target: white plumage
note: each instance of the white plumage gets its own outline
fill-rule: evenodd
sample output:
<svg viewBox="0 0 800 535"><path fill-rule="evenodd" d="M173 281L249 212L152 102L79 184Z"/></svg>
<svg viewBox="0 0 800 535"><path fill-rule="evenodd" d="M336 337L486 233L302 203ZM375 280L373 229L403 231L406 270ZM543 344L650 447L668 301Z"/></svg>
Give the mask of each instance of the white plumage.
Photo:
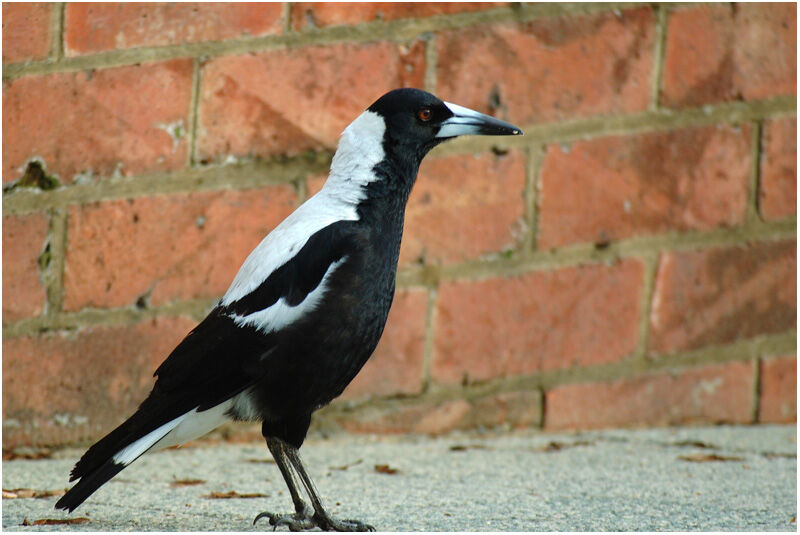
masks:
<svg viewBox="0 0 800 535"><path fill-rule="evenodd" d="M363 186L376 179L372 169L385 157L381 141L385 127L383 119L375 113L366 111L345 129L341 136L337 151L332 161L330 174L322 189L304 203L264 238L246 259L221 301L221 306L227 306L252 292L275 270L291 259L305 244L310 237L320 230L336 222L358 220L357 206L364 198Z"/></svg>
<svg viewBox="0 0 800 535"><path fill-rule="evenodd" d="M318 286L306 296L302 302L295 306L289 305L283 297L271 306L245 316L231 315L239 326L250 325L265 333L277 331L295 322L315 309L327 291L327 281L332 274L347 258L346 256L336 261L331 263Z"/></svg>

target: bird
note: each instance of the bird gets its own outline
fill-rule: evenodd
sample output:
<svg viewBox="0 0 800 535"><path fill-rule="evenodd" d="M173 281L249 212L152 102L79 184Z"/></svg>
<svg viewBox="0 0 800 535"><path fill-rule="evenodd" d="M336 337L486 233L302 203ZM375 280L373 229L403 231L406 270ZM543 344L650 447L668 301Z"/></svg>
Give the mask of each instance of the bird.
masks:
<svg viewBox="0 0 800 535"><path fill-rule="evenodd" d="M271 525L295 530L375 531L371 525L352 519L337 519L324 508L322 500L300 457L299 450L305 440L313 413L340 395L370 357L381 337L393 299L406 205L424 156L439 143L464 135L522 135L518 126L441 99L421 89L399 88L382 95L342 131L331 163L329 175L322 187L269 233L244 261L228 289L205 318L175 348L155 371L155 386L133 415L89 448L73 467L69 479L76 482L54 505L71 513L99 488L143 454L196 439L229 420L260 422L262 434L287 486L295 509L293 513L258 513L253 524L266 517ZM310 505L302 497L304 490Z"/></svg>

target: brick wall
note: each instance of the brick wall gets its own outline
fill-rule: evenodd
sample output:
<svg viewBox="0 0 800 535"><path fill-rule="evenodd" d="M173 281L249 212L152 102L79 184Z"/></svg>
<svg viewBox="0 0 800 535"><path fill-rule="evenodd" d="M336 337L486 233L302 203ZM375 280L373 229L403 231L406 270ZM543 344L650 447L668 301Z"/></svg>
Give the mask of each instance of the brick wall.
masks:
<svg viewBox="0 0 800 535"><path fill-rule="evenodd" d="M515 122L527 132L522 138L471 138L440 147L425 161L409 204L396 299L381 346L342 399L320 413L315 425L360 431L433 433L476 426L539 426L550 429L730 422L795 422L796 418L796 5L728 5L310 4L259 5L3 4L3 447L73 443L99 437L132 411L151 387L154 368L225 290L245 256L272 227L321 186L341 129L383 92L400 85L427 88L443 98Z"/></svg>

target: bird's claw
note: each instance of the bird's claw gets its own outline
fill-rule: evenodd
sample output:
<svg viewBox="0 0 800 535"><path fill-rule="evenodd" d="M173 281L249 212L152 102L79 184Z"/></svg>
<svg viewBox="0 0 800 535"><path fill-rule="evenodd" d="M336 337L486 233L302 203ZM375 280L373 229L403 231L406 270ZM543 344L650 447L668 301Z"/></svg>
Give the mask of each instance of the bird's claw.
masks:
<svg viewBox="0 0 800 535"><path fill-rule="evenodd" d="M302 516L298 514L277 514L264 512L259 514L254 521L254 526L258 519L265 517L268 518L269 524L273 527L273 531L277 530L278 527L285 526L291 531L295 532L311 530L316 526L310 517Z"/></svg>
<svg viewBox="0 0 800 535"><path fill-rule="evenodd" d="M267 518L274 531L281 526L285 526L291 531L306 531L318 528L324 531L355 532L374 532L375 528L372 526L359 521L350 519L340 520L334 518L326 513L320 514L313 512L306 507L301 511L291 514L278 514L267 512L258 513L253 522L254 526L261 518Z"/></svg>
<svg viewBox="0 0 800 535"><path fill-rule="evenodd" d="M338 520L334 518L328 517L326 527L322 528L327 531L350 532L374 532L375 528L368 524L356 520L350 519Z"/></svg>

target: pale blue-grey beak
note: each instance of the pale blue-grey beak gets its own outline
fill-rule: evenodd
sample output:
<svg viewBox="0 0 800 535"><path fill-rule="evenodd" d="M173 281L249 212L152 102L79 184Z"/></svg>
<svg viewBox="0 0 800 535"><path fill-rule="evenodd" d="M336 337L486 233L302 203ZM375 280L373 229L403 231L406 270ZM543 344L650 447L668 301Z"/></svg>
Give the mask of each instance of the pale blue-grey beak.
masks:
<svg viewBox="0 0 800 535"><path fill-rule="evenodd" d="M456 104L444 102L445 106L455 115L442 122L436 137L441 138L449 138L464 135L523 135L521 129L509 123Z"/></svg>

